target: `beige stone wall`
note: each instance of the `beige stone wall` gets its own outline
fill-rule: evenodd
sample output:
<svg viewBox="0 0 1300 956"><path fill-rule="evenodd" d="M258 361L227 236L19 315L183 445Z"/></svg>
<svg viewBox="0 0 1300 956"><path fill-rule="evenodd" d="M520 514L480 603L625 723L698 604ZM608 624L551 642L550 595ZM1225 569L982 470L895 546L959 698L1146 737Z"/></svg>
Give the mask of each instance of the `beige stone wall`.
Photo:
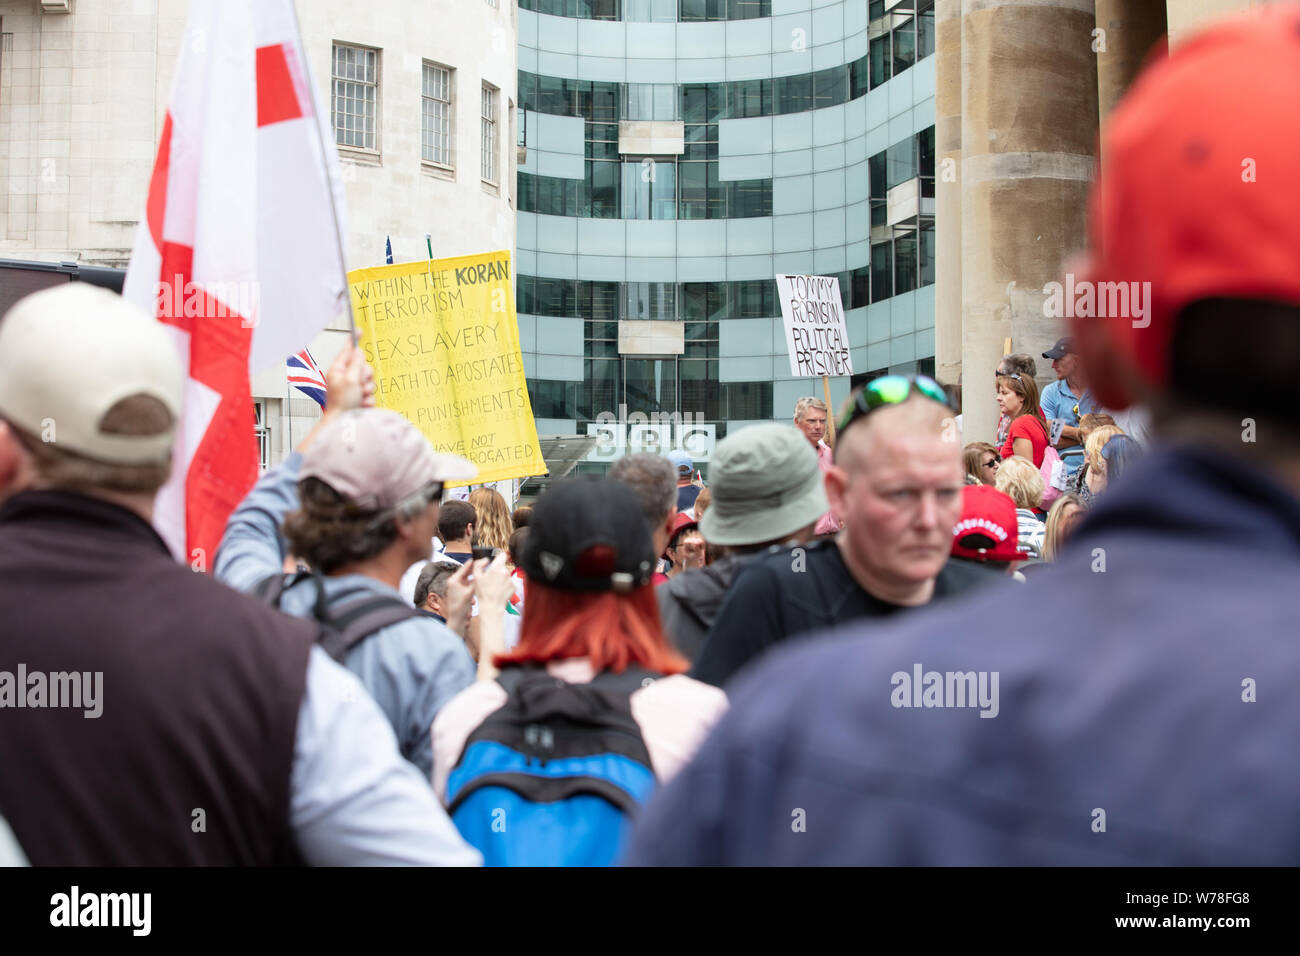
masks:
<svg viewBox="0 0 1300 956"><path fill-rule="evenodd" d="M1241 10L1258 8L1287 1L1285 0L1167 0L1167 11L1168 29L1171 47L1175 46L1198 29L1218 18Z"/></svg>
<svg viewBox="0 0 1300 956"><path fill-rule="evenodd" d="M365 4L344 0L299 0L299 15L319 97L328 109L333 41L380 48L380 155L343 166L348 200L348 257L352 267L381 264L385 235L391 234L397 259L423 258L428 232L438 256L514 247L516 4L505 0L495 8L480 0L381 0ZM0 0L0 31L5 35L0 67L0 257L125 265L143 205L188 7L186 0L75 0L72 14L42 14L34 0ZM456 170L452 177L432 175L420 161L422 61L427 59L456 69ZM479 177L480 91L484 80L501 90L498 130L499 186L487 188Z"/></svg>

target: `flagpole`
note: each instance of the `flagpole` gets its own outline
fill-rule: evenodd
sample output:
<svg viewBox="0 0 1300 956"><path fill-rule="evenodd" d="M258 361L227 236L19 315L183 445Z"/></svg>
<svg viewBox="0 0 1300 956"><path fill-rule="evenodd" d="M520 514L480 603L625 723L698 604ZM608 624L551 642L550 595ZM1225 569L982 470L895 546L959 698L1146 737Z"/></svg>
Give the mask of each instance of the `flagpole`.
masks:
<svg viewBox="0 0 1300 956"><path fill-rule="evenodd" d="M291 454L294 447L292 436L292 412L291 408L292 392L292 387L288 380L286 374L286 390L285 421L288 434L289 444L289 450Z"/></svg>
<svg viewBox="0 0 1300 956"><path fill-rule="evenodd" d="M326 182L341 273L344 286L344 295L347 305L347 312L351 334L350 341L354 346L357 341L357 331L348 282L343 239L339 225L339 216L334 194L334 184L329 175L328 150L321 126L320 117L316 117L314 124L317 141L321 148L321 155ZM294 24L299 48L305 56L306 49L294 0L286 0L294 16Z"/></svg>

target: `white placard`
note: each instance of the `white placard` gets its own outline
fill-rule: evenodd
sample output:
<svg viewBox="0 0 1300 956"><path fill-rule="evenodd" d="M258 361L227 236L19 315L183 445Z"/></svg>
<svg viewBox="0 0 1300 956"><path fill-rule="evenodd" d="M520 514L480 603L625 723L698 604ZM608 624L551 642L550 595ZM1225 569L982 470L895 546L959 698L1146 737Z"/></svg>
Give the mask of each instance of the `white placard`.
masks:
<svg viewBox="0 0 1300 956"><path fill-rule="evenodd" d="M792 375L797 377L853 375L849 341L837 277L793 275L776 275Z"/></svg>

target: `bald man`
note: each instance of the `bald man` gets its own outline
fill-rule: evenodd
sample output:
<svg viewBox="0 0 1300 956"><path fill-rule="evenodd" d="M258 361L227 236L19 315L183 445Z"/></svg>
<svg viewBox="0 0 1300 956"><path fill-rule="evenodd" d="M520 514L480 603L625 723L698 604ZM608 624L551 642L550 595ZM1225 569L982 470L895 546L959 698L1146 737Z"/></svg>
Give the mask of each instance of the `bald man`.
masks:
<svg viewBox="0 0 1300 956"><path fill-rule="evenodd" d="M960 446L944 423L953 415L947 407L915 391L904 403L880 407L851 420L841 434L825 484L832 511L845 522L837 537L802 548L770 552L750 565L734 582L701 651L691 676L719 686L769 647L789 638L863 618L882 618L998 579L986 569L948 561L953 528L961 516L963 473Z"/></svg>

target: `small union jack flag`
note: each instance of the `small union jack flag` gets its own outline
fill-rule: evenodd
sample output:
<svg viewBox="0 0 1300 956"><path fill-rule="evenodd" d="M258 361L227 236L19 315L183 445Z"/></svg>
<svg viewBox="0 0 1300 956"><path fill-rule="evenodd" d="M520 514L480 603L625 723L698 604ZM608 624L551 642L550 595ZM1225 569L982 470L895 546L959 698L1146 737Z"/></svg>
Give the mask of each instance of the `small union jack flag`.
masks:
<svg viewBox="0 0 1300 956"><path fill-rule="evenodd" d="M288 382L311 398L324 408L326 403L326 380L323 372L317 364L308 349L303 350L287 359Z"/></svg>

